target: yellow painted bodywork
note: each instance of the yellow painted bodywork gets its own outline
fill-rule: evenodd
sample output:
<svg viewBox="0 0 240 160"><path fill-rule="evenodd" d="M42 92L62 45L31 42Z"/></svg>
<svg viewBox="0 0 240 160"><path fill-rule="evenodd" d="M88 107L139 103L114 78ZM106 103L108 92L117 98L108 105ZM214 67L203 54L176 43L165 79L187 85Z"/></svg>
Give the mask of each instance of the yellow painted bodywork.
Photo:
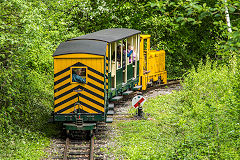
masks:
<svg viewBox="0 0 240 160"><path fill-rule="evenodd" d="M165 84L167 83L167 72L165 69L165 51L163 50L158 51L154 50L150 50L150 35L141 35L140 38L141 38L140 45L140 54L139 73L139 85L142 85L142 90L146 90L148 82L155 82L159 80L160 80L159 77L161 77L161 81ZM144 44L144 41L146 41L146 44Z"/></svg>
<svg viewBox="0 0 240 160"><path fill-rule="evenodd" d="M80 99L84 112L91 113L103 113L104 111L104 56L87 54L68 54L64 55L54 56L54 112L57 113L65 114L73 112L74 110L73 104L77 102L78 98L77 93L72 90L79 89L85 89L81 92ZM74 82L71 82L71 68L75 67L86 67L86 84Z"/></svg>

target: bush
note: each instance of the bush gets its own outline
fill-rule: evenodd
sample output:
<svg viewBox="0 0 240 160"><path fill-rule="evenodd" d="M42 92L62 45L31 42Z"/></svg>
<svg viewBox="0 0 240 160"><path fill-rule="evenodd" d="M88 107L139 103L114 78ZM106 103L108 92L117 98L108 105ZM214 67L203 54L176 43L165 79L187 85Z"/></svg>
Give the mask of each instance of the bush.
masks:
<svg viewBox="0 0 240 160"><path fill-rule="evenodd" d="M236 88L234 88L238 80L231 68L226 66L217 66L217 63L208 62L204 66L201 62L197 69L192 69L184 80L183 87L184 89L181 93L181 99L182 105L177 108L178 112L183 116L186 123L181 124L183 128L187 125L189 130L188 134L185 134L184 141L196 147L195 152L199 155L214 159L229 159L239 155L238 147L240 126L239 123L239 110L238 99L235 93ZM191 146L180 146L180 148L184 149ZM197 148L201 148L200 155Z"/></svg>
<svg viewBox="0 0 240 160"><path fill-rule="evenodd" d="M170 95L160 96L147 102L144 107L145 113L150 113L152 121L144 121L121 123L116 124L122 133L116 140L117 149L116 154L123 154L126 159L240 159L239 147L240 143L239 104L239 100L236 92L239 79L234 73L230 67L224 66L218 66L218 64L208 61L205 65L200 63L197 69L192 68L190 72L186 74L183 84L183 89Z"/></svg>
<svg viewBox="0 0 240 160"><path fill-rule="evenodd" d="M12 159L37 159L41 158L43 146L46 146L46 137L39 135L45 135L47 131L46 124L53 107L53 60L52 55L56 47L62 42L70 38L80 36L82 33L77 28L72 26L70 10L74 4L79 4L79 1L63 1L64 5L59 4L61 1L38 1L16 0L3 0L0 4L0 8L5 8L0 11L1 30L0 31L0 93L0 148L0 159L12 157ZM32 150L36 150L33 154ZM25 152L24 147L27 147Z"/></svg>

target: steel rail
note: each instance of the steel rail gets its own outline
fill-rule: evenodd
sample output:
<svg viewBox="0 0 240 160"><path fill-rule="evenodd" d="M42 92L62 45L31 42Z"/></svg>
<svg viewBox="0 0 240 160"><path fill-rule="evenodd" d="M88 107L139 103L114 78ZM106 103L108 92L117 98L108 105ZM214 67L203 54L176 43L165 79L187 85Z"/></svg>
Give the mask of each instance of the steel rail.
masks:
<svg viewBox="0 0 240 160"><path fill-rule="evenodd" d="M89 160L94 160L94 136L95 138L93 131L91 130L90 134L91 138L90 143L90 147Z"/></svg>
<svg viewBox="0 0 240 160"><path fill-rule="evenodd" d="M63 160L67 160L67 155L69 144L69 138L67 136L66 141L66 142L64 150L64 155Z"/></svg>

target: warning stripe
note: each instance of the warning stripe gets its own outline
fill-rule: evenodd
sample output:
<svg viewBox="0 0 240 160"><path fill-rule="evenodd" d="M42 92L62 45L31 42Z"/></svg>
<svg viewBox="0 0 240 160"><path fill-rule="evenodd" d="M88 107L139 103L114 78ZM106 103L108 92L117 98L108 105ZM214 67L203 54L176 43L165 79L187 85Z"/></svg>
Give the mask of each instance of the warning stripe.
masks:
<svg viewBox="0 0 240 160"><path fill-rule="evenodd" d="M105 81L105 86L106 92L108 95L108 79L109 65L109 60L108 56L109 52L109 44L108 42L106 49L105 64L105 76L106 74Z"/></svg>
<svg viewBox="0 0 240 160"><path fill-rule="evenodd" d="M88 73L88 78L90 78L95 81L103 85L104 85L104 82L96 78L89 74Z"/></svg>
<svg viewBox="0 0 240 160"><path fill-rule="evenodd" d="M98 111L93 107L92 107L89 105L83 102L81 102L81 104L83 108L83 111L82 109L80 110L85 112L83 113L102 113ZM72 104L66 107L65 107L62 109L56 112L57 113L63 113L72 108L74 111L74 103L72 103Z"/></svg>
<svg viewBox="0 0 240 160"><path fill-rule="evenodd" d="M90 90L84 87L79 85L80 86L78 86L74 88L70 89L67 91L59 95L54 97L54 100L56 100L65 96L73 92L73 90L76 90L76 88L79 89L83 90L90 94L94 95L94 96L99 98L103 100L104 98L104 97L98 94L97 93Z"/></svg>
<svg viewBox="0 0 240 160"><path fill-rule="evenodd" d="M70 75L68 75L54 82L54 86L55 86L64 81L70 78Z"/></svg>
<svg viewBox="0 0 240 160"><path fill-rule="evenodd" d="M79 62L76 63L54 74L54 80L55 78L54 87L54 91L55 95L54 100L55 100L54 111L57 113L69 113L67 112L73 109L72 107L77 100L77 94L73 95L73 90L81 89L84 90L84 94L79 94L80 99L82 97L84 102L81 102L84 107L85 112L88 113L100 113L104 112L104 74L86 65ZM87 77L89 78L87 84L83 86L80 85L76 87L71 87L70 78L70 73L69 75L70 68L75 66L77 67L82 66L86 66L89 72L88 73Z"/></svg>
<svg viewBox="0 0 240 160"><path fill-rule="evenodd" d="M60 87L56 88L57 85L58 86L59 83L60 83L61 83L58 79L58 83L59 82L58 84L57 81L56 84L54 82L55 86L54 88L55 88L57 89L55 89L54 90L54 94L55 93L62 90L63 89L71 85L70 81L69 83L70 79L70 76L67 76L66 77L68 77L69 80L68 83L66 83L61 86ZM92 76L93 75L88 74L87 77L95 81L96 82L101 83L99 84L104 85L104 82L101 80ZM65 79L65 77L64 77L64 80L66 80L68 79Z"/></svg>
<svg viewBox="0 0 240 160"><path fill-rule="evenodd" d="M85 103L81 101L81 105L82 104L87 107L97 112L98 113L104 112L103 111L103 104L99 103L98 103L99 105L98 110L96 107L92 107L92 106ZM57 111L58 109L56 108L60 107L61 108L60 106L78 97L78 95L76 94L66 99L59 103L54 106ZM68 107L65 107L62 109L56 112L59 113L60 113L72 107L70 106L66 106ZM94 103L89 97L84 96L83 98L87 99L88 101ZM82 96L81 94L80 96Z"/></svg>
<svg viewBox="0 0 240 160"><path fill-rule="evenodd" d="M82 105L81 106L80 110L82 110L79 112L84 113L98 113ZM62 112L63 114L66 113L73 113L74 109L74 107L73 107L69 108L69 109ZM73 104L73 106L74 106L74 105ZM78 107L77 108L78 110Z"/></svg>

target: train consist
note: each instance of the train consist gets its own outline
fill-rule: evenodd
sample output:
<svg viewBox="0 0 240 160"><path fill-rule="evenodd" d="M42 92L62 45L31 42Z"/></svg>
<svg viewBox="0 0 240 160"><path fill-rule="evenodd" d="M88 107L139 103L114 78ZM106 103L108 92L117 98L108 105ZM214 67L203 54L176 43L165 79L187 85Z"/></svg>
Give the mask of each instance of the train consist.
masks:
<svg viewBox="0 0 240 160"><path fill-rule="evenodd" d="M122 99L124 95L128 95L137 90L145 90L150 84L164 82L166 85L167 81L167 73L165 69L165 51L150 50L150 35L141 35L140 31L132 29L120 28L102 30L68 40L60 44L53 55L54 61L54 109L53 120L56 122L62 122L66 130L92 130L96 128L97 122L103 122L110 123L114 120L110 116L114 114L114 102Z"/></svg>

